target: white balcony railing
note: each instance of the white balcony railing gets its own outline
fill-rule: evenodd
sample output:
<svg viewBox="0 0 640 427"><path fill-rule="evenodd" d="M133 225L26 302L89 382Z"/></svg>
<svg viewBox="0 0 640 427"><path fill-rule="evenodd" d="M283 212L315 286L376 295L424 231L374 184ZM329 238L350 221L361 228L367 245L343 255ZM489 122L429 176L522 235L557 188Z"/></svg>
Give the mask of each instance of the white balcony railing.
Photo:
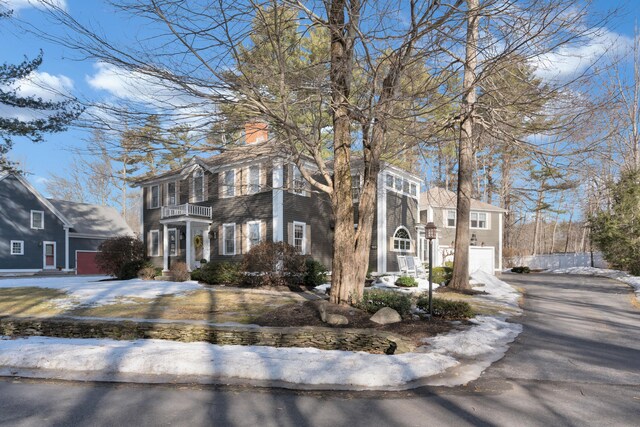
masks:
<svg viewBox="0 0 640 427"><path fill-rule="evenodd" d="M173 206L162 206L161 217L162 219L181 216L190 216L212 218L212 207L203 206L186 203L181 205Z"/></svg>

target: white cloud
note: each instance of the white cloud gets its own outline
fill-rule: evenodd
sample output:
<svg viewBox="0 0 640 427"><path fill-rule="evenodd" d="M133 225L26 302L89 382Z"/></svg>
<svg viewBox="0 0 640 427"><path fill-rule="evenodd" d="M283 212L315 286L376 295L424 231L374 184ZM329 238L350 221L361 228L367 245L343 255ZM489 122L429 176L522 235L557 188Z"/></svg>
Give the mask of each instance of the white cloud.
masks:
<svg viewBox="0 0 640 427"><path fill-rule="evenodd" d="M564 80L583 72L601 58L606 56L611 57L615 56L625 51L632 45L633 41L630 37L624 36L613 32L605 28L601 28L588 36L584 42L578 45L566 46L562 46L554 51L537 58L534 62L536 69L536 74L540 77L546 80Z"/></svg>
<svg viewBox="0 0 640 427"><path fill-rule="evenodd" d="M12 10L16 12L23 9L34 8L43 9L47 8L51 5L58 7L64 10L68 9L67 0L0 0L0 5L4 6L7 9Z"/></svg>

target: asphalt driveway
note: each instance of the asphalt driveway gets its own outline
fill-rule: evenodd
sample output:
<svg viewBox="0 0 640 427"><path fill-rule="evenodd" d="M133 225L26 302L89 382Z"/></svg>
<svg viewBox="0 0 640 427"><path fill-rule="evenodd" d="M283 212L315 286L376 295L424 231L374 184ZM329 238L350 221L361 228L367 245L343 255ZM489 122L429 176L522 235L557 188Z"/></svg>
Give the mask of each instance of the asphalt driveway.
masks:
<svg viewBox="0 0 640 427"><path fill-rule="evenodd" d="M524 330L503 359L492 366L476 381L464 387L427 387L404 392L310 392L244 387L224 387L128 385L18 380L9 378L0 380L0 425L42 426L55 425L149 425L344 426L438 426L443 425L530 426L637 426L640 422L640 309L633 306L631 288L619 282L593 277L534 274L521 276L508 274L502 279L525 290L524 315L516 320L524 324Z"/></svg>

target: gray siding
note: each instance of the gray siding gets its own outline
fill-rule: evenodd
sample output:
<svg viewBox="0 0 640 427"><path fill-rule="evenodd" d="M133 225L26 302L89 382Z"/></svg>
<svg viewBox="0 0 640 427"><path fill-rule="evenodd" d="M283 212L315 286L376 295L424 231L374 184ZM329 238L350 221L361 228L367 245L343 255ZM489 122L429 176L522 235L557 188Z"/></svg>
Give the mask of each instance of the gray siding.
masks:
<svg viewBox="0 0 640 427"><path fill-rule="evenodd" d="M0 269L43 269L43 241L56 241L56 266L65 267L65 235L62 222L44 205L15 177L10 176L0 181ZM44 230L31 229L31 210L44 211ZM24 255L10 255L10 240L24 240Z"/></svg>
<svg viewBox="0 0 640 427"><path fill-rule="evenodd" d="M387 190L387 220L386 224L387 238L387 271L398 271L397 255L405 255L416 256L417 234L415 226L419 221L418 201L416 199ZM407 252L403 251L394 251L393 246L393 238L395 230L401 226L406 227L412 239L411 251Z"/></svg>
<svg viewBox="0 0 640 427"><path fill-rule="evenodd" d="M478 245L482 245L495 248L495 268L498 268L500 253L499 247L500 243L500 235L499 224L501 213L497 212L487 212L489 220L489 229L478 229L474 228L470 229L470 234L476 234ZM446 220L446 211L451 209L437 208L433 208L434 218L434 222L438 228L438 238L440 246L451 246L455 240L455 228L451 227L447 227ZM422 222L426 224L427 220L427 210L421 211ZM476 211L480 213L485 211Z"/></svg>

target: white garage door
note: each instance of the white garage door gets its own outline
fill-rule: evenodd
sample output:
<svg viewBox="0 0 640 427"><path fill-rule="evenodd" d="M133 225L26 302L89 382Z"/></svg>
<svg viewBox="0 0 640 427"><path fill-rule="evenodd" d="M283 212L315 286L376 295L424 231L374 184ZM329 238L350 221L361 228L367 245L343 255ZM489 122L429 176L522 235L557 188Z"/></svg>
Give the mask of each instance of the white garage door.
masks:
<svg viewBox="0 0 640 427"><path fill-rule="evenodd" d="M494 274L495 247L470 247L469 265L469 269L470 273L475 271L480 270L484 271L490 274Z"/></svg>

